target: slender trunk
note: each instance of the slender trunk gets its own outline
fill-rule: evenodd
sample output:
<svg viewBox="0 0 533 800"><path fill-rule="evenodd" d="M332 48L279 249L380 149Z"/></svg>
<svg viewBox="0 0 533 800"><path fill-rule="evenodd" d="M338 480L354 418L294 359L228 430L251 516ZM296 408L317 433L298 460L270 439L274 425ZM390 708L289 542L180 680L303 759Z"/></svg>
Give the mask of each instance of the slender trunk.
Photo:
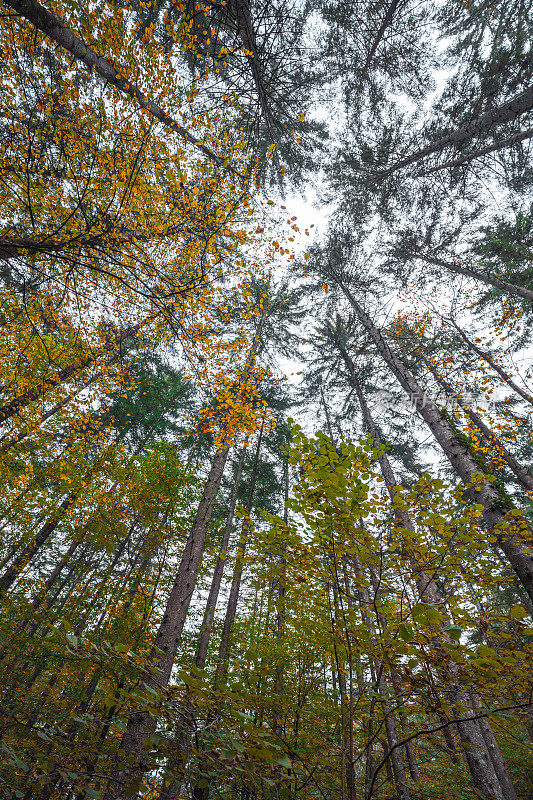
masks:
<svg viewBox="0 0 533 800"><path fill-rule="evenodd" d="M438 716L440 725L444 726L442 730L443 737L451 760L456 766L460 766L461 762L458 753L456 743L451 730L451 727L448 723L449 721L444 712L440 698L438 698L437 716Z"/></svg>
<svg viewBox="0 0 533 800"><path fill-rule="evenodd" d="M476 477L481 473L480 467L473 457L468 447L447 417L423 391L412 374L392 351L378 328L374 324L350 291L339 278L334 277L354 309L362 325L369 334L382 358L403 388L409 395L457 474L468 488L468 492L472 499L484 506L483 518L488 530L494 530L499 545L529 596L533 601L533 557L523 550L517 536L524 523L513 531L511 522L506 519L506 511L513 509L511 499L504 495L484 475L482 481L478 482Z"/></svg>
<svg viewBox="0 0 533 800"><path fill-rule="evenodd" d="M103 372L100 371L86 381L72 394L60 401L41 417L38 424L39 426L52 417L62 408L66 405L78 394L102 376ZM11 449L17 444L24 440L29 434L31 430L25 429L17 434L13 439L9 439L0 446L0 453L8 452ZM2 439L7 437L5 435Z"/></svg>
<svg viewBox="0 0 533 800"><path fill-rule="evenodd" d="M215 454L198 508L167 603L154 643L151 673L145 682L147 688L154 690L164 689L168 684L201 562L208 527L218 492L229 450L227 446L221 446ZM127 787L141 780L146 767L146 753L142 751L146 737L155 730L157 720L147 711L141 710L130 715L117 758L117 769L110 779L103 800L115 800L123 795Z"/></svg>
<svg viewBox="0 0 533 800"><path fill-rule="evenodd" d="M533 126L522 131L517 132L498 140L492 144L482 148L478 148L460 157L449 160L432 168L426 170L422 173L417 174L417 177L426 176L446 168L453 168L467 163L475 159L499 150L507 148L517 143L528 139L533 138Z"/></svg>
<svg viewBox="0 0 533 800"><path fill-rule="evenodd" d="M501 786L504 800L518 800L514 787L509 777L506 766L499 747L487 717L483 717L478 721L482 734L483 738L499 782ZM483 707L479 697L475 690L471 690L470 694L474 711L478 713L483 712Z"/></svg>
<svg viewBox="0 0 533 800"><path fill-rule="evenodd" d="M450 262L432 255L416 251L411 254L414 258L418 258L430 264L441 267L452 273L468 277L499 289L509 295L520 297L533 303L533 291L524 287L516 285L498 277L492 273L486 272L480 272L468 266L463 262L459 263L454 262Z"/></svg>
<svg viewBox="0 0 533 800"><path fill-rule="evenodd" d="M363 80L366 78L369 68L381 41L387 29L391 24L398 5L400 4L400 0L391 0L380 26L375 35L371 46L362 70ZM359 91L362 87L362 82L360 83Z"/></svg>
<svg viewBox="0 0 533 800"><path fill-rule="evenodd" d="M448 133L408 156L398 161L390 167L377 173L373 176L374 180L381 180L391 175L397 171L430 155L441 152L448 147L458 148L474 137L486 134L495 125L500 125L515 119L533 109L533 86L529 86L519 94L499 106L484 113L470 122Z"/></svg>
<svg viewBox="0 0 533 800"><path fill-rule="evenodd" d="M228 547L233 524L236 504L246 450L243 446L239 460L235 479L230 498L223 537L204 613L200 635L197 645L195 657L195 664L198 669L205 669L208 649L224 568L227 558ZM175 752L169 759L158 800L173 800L178 796L184 774L184 768L187 758L187 750L189 738L195 724L195 710L193 704L188 701L184 719L175 744Z"/></svg>
<svg viewBox="0 0 533 800"><path fill-rule="evenodd" d="M449 668L452 674L454 670L457 679L450 695L453 711L467 762L474 786L487 800L506 800L503 790L495 770L480 727L476 718L476 714L471 707L468 696L458 679L459 671L456 665L451 664Z"/></svg>
<svg viewBox="0 0 533 800"><path fill-rule="evenodd" d="M410 800L410 793L399 743L395 721L393 717L394 711L390 703L388 683L385 674L385 664L379 661L374 664L375 684L381 699L381 707L384 718L385 728L388 744L388 750L384 755L381 766L385 765L390 759L398 800ZM370 606L370 599L366 588L360 591L361 602L360 609L362 620L368 626L372 637L375 641L375 631L366 609ZM374 770L368 788L368 798L371 798L379 770L379 764L378 769ZM357 563L357 568L360 572L360 567Z"/></svg>
<svg viewBox="0 0 533 800"><path fill-rule="evenodd" d="M246 511L241 530L241 535L239 540L231 585L219 648L217 664L213 684L214 691L218 691L226 681L228 666L231 633L236 614L239 597L245 551L249 534L251 529L250 515L253 504L253 499L257 477L259 458L262 441L264 426L263 420L258 439L255 454L246 507ZM207 785L203 786L196 784L193 788L193 800L208 800L210 790L210 786L203 773L202 757L200 759L199 772ZM208 724L215 718L212 712L208 718Z"/></svg>
<svg viewBox="0 0 533 800"><path fill-rule="evenodd" d="M43 380L39 386L28 389L15 397L7 403L0 407L0 423L4 422L29 404L44 397L49 391L67 381L74 375L83 370L94 362L97 356L93 352L77 362L72 363L62 369L55 375ZM139 323L125 329L113 339L111 346L117 348L127 339L135 335L140 329L143 323Z"/></svg>
<svg viewBox="0 0 533 800"><path fill-rule="evenodd" d="M0 597L8 591L32 557L36 554L52 534L79 497L79 492L71 492L63 501L59 507L44 525L40 528L32 542L27 545L19 554L0 578Z"/></svg>
<svg viewBox="0 0 533 800"><path fill-rule="evenodd" d="M195 657L195 664L198 669L205 669L208 647L225 564L227 559L228 547L233 524L236 504L246 450L243 448L238 464L234 485L230 497L224 532L219 554L213 575L209 595L207 600L202 623L201 631L197 646Z"/></svg>
<svg viewBox="0 0 533 800"><path fill-rule="evenodd" d="M111 62L88 46L69 29L67 25L35 0L5 0L6 4L12 8L20 15L24 17L47 37L62 47L87 67L101 76L107 83L115 86L118 90L136 101L140 107L187 142L195 146L216 165L222 165L223 160L191 134L171 116L144 94L131 77L123 77Z"/></svg>
<svg viewBox="0 0 533 800"><path fill-rule="evenodd" d="M355 780L353 737L353 720L354 714L353 703L351 649L349 649L349 640L347 636L347 651L349 670L349 686L347 686L345 671L346 667L345 662L340 660L335 639L337 635L337 623L339 618L343 616L344 629L346 630L346 619L339 600L340 594L337 571L335 568L332 585L333 601L333 608L330 601L331 628L333 636L333 645L339 685L339 693L341 717L342 741L341 753L343 757L342 772L341 780L345 780L348 800L355 800L356 787Z"/></svg>
<svg viewBox="0 0 533 800"><path fill-rule="evenodd" d="M485 741L481 727L476 720L465 719L460 712L456 717L461 721L456 724L466 751L468 750L467 761L474 784L479 790L486 793L491 786L501 791L501 797L505 800L516 800L514 796L505 794L506 785L515 793L499 751L500 760L497 769L493 765L488 746L484 746ZM345 349L343 358L349 367L363 415L365 426L369 431L375 447L381 445L381 440L367 404L353 365ZM417 586L421 599L426 599L432 603L438 603L441 596L433 579L422 570L418 570L416 576ZM458 680L459 670L456 664L450 662L448 666L449 694L454 701L454 706L465 698L464 690L460 689L460 684ZM379 460L384 480L393 502L396 495L395 487L397 483L392 467L385 453ZM409 530L414 531L414 527L407 511L401 513L401 524ZM372 569L371 575L375 591L378 591L379 587ZM412 566L416 568L416 557L410 553L409 558ZM487 737L493 734L487 722L489 730ZM503 776L500 781L499 770ZM492 798L490 792L486 797Z"/></svg>
<svg viewBox="0 0 533 800"><path fill-rule="evenodd" d="M231 586L228 600L219 649L217 665L214 682L215 691L225 682L228 664L230 636L236 613L240 590L245 551L249 534L251 529L250 515L253 503L253 498L257 477L260 450L262 442L264 421L259 434L247 501L246 512L241 531L241 535L238 545Z"/></svg>
<svg viewBox="0 0 533 800"><path fill-rule="evenodd" d="M497 374L502 380L506 384L529 404L533 405L533 396L517 385L505 371L495 362L491 356L468 337L461 328L457 325L453 319L450 319L450 322L470 349L486 362Z"/></svg>
<svg viewBox="0 0 533 800"><path fill-rule="evenodd" d="M273 691L276 699L281 698L283 694L284 678L282 645L285 634L286 610L285 594L286 590L286 547L284 543L280 547L277 607L276 616L276 635L278 647L278 652ZM284 521L286 525L289 517L287 508L289 485L288 460L284 457L283 466L284 508ZM273 717L273 729L276 735L283 736L282 708L276 705Z"/></svg>
<svg viewBox="0 0 533 800"><path fill-rule="evenodd" d="M533 491L533 478L517 460L513 455L472 409L463 402L459 395L455 393L450 385L444 379L440 377L436 370L430 363L423 359L424 363L437 382L445 392L453 397L466 415L487 440L504 459L508 466L524 489L529 492Z"/></svg>

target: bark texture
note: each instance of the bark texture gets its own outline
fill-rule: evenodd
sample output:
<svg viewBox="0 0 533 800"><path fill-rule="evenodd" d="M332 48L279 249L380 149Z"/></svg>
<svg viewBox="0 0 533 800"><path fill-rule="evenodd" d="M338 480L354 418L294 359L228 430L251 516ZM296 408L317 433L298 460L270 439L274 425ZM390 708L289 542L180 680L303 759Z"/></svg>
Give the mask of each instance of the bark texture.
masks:
<svg viewBox="0 0 533 800"><path fill-rule="evenodd" d="M145 683L149 689L163 689L168 685L178 645L189 607L203 553L206 535L229 451L229 447L221 447L215 454L198 508L167 603L155 640L152 655L152 673ZM142 709L131 714L122 739L117 759L118 770L110 779L103 800L116 800L129 791L136 795L135 787L140 781L147 767L146 762L147 753L142 749L147 736L155 730L157 721L149 712Z"/></svg>

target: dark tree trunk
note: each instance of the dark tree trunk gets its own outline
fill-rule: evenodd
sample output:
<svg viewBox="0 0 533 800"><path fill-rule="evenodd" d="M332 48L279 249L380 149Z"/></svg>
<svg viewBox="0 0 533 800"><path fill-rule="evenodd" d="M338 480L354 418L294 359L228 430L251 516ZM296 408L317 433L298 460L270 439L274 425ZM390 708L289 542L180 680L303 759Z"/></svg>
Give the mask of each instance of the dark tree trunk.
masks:
<svg viewBox="0 0 533 800"><path fill-rule="evenodd" d="M243 447L238 464L235 480L231 494L226 519L224 533L204 613L200 635L197 645L195 657L195 664L198 669L205 669L208 649L224 568L227 558L228 547L233 524L236 504L246 449ZM195 712L193 704L188 702L182 726L177 735L175 746L175 754L168 760L166 772L158 800L174 800L178 795L184 775L184 769L187 758L187 751L189 738L195 724Z"/></svg>
<svg viewBox="0 0 533 800"><path fill-rule="evenodd" d="M412 257L420 259L430 264L441 267L455 274L468 277L499 289L509 295L518 297L533 302L533 291L524 287L509 282L498 277L492 273L486 272L480 272L468 266L464 263L449 262L436 256L419 252L412 252Z"/></svg>
<svg viewBox="0 0 533 800"><path fill-rule="evenodd" d="M481 474L480 466L474 459L468 447L460 437L446 416L424 392L414 377L398 357L392 351L381 333L344 283L334 274L334 278L351 304L360 322L374 343L378 352L413 402L457 474L468 487L468 491L473 500L483 506L483 518L488 530L494 530L499 545L529 596L533 601L533 557L524 551L510 527L510 523L506 518L506 511L513 509L510 499L500 493L486 477L481 484L471 489L472 477Z"/></svg>
<svg viewBox="0 0 533 800"><path fill-rule="evenodd" d="M147 687L153 690L164 689L168 684L201 562L208 527L218 492L229 450L225 445L216 451L195 517L155 640L152 655L152 672L145 682ZM130 786L141 780L146 768L146 753L142 751L146 737L155 730L157 720L146 711L141 710L131 714L121 742L116 771L110 779L103 800L114 800L123 796Z"/></svg>
<svg viewBox="0 0 533 800"><path fill-rule="evenodd" d="M449 319L451 323L468 347L481 358L495 371L505 384L506 384L529 404L533 405L533 396L517 385L511 378L492 358L487 352L483 350L471 340L455 322L453 319Z"/></svg>
<svg viewBox="0 0 533 800"><path fill-rule="evenodd" d="M228 663L229 649L231 631L236 614L241 582L245 551L251 527L250 516L257 477L258 464L263 433L263 422L258 439L247 501L246 512L243 522L240 539L238 545L231 586L226 611L219 649L217 665L214 682L214 689L217 690L225 681Z"/></svg>
<svg viewBox="0 0 533 800"><path fill-rule="evenodd" d="M471 408L466 405L447 382L439 376L435 368L424 359L424 363L437 382L445 391L449 395L455 399L463 411L483 435L489 444L493 446L500 454L523 488L527 491L533 491L533 478L517 460L513 455L491 430L487 427L483 421Z"/></svg>
<svg viewBox="0 0 533 800"><path fill-rule="evenodd" d="M63 501L56 511L42 527L41 527L32 541L24 547L5 572L0 579L0 597L8 591L32 557L36 554L49 538L63 519L70 509L75 503L79 496L79 492L71 492Z"/></svg>
<svg viewBox="0 0 533 800"><path fill-rule="evenodd" d="M29 389L17 396L7 403L0 407L0 423L4 422L17 413L23 408L33 402L44 397L51 389L68 381L71 377L84 369L95 361L96 356L92 354L87 356L79 362L71 364L60 370L57 374L43 380L40 386ZM141 329L141 322L126 329L116 336L111 343L111 347L118 348L128 338L135 335Z"/></svg>
<svg viewBox="0 0 533 800"><path fill-rule="evenodd" d="M447 675L448 692L453 702L458 722L457 727L464 747L468 765L474 784L488 799L493 797L486 792L491 788L501 793L493 796L505 800L516 800L516 796L498 747L487 720L483 720L484 726L475 719L468 719L472 714L466 695L458 680L459 669L456 664L450 661ZM341 340L335 336L335 340L348 369L361 407L364 423L371 436L374 446L379 446L382 441L369 409L352 361ZM421 599L437 604L441 599L435 581L422 570L417 570L416 580ZM392 501L396 498L397 480L388 458L384 453L379 460L384 480ZM414 532L414 526L407 511L401 510L396 512L402 527ZM417 569L416 556L412 553L407 556L413 567ZM374 588L376 592L380 589L372 570L371 572ZM458 712L457 702L464 703ZM446 637L445 631L441 631L441 636ZM486 743L489 739L491 743L491 747Z"/></svg>
<svg viewBox="0 0 533 800"><path fill-rule="evenodd" d="M62 408L66 405L80 392L102 376L103 372L99 372L83 383L75 393L68 396L56 404L47 412L43 415L39 421L39 425L40 425L52 417ZM8 452L11 449L17 444L24 440L30 432L26 429L17 434L13 439L9 439L0 446L0 453ZM7 437L5 435L2 439Z"/></svg>
<svg viewBox="0 0 533 800"><path fill-rule="evenodd" d="M533 108L533 86L529 86L518 95L495 108L489 110L470 122L446 134L414 153L398 161L390 167L375 174L374 179L381 180L391 175L404 167L414 163L430 155L441 152L448 147L458 148L474 137L486 134L493 126L512 121ZM504 139L501 146L505 146Z"/></svg>
<svg viewBox="0 0 533 800"><path fill-rule="evenodd" d="M209 642L224 569L227 558L229 542L233 524L236 504L246 450L243 448L238 464L234 485L230 497L224 532L219 554L213 575L209 595L207 600L202 623L201 631L197 646L195 657L195 661L197 669L204 669L206 661Z"/></svg>
<svg viewBox="0 0 533 800"><path fill-rule="evenodd" d="M68 26L35 0L5 0L6 4L12 8L20 15L24 17L46 36L69 52L75 58L91 70L97 73L108 83L115 86L119 91L137 101L139 106L187 142L195 146L209 159L219 166L223 160L191 134L163 109L147 97L136 85L133 78L121 76L118 70L104 57L98 54L71 31Z"/></svg>

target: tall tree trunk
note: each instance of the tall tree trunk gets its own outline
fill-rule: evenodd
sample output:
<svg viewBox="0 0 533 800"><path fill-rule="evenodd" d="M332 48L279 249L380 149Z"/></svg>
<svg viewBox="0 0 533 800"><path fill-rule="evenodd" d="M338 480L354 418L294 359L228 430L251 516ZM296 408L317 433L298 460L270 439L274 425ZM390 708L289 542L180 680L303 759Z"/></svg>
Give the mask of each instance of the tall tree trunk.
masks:
<svg viewBox="0 0 533 800"><path fill-rule="evenodd" d="M215 692L225 681L227 672L231 631L236 614L241 582L245 551L251 528L250 517L257 478L259 458L264 426L263 421L259 435L255 454L244 520L242 526L240 539L238 545L232 580L221 637L214 683Z"/></svg>
<svg viewBox="0 0 533 800"><path fill-rule="evenodd" d="M503 791L503 796L505 800L518 800L514 787L510 779L498 744L493 732L488 718L483 716L479 720L479 724L485 744L490 756L495 771ZM480 698L475 690L471 690L470 694L473 708L478 714L484 711Z"/></svg>
<svg viewBox="0 0 533 800"><path fill-rule="evenodd" d="M482 727L475 719L470 720L469 716L473 716L467 702L464 718L461 710L457 715L457 726L467 757L467 761L474 785L489 798L493 797L486 792L492 788L498 789L503 800L516 800L516 796L498 747L495 741L489 724L485 721L488 731L485 738ZM371 436L374 446L378 448L382 441L369 409L353 364L342 342L336 337L336 341L350 374L361 407L364 423ZM408 557L413 567L417 569L416 581L420 598L435 604L440 602L440 594L433 579L422 570L418 570L415 556L412 552ZM459 668L451 660L448 666L448 692L454 703L454 709L457 709L457 703L464 703L467 697L458 680ZM397 481L388 457L384 453L379 460L383 477L392 501L396 498ZM414 532L414 527L407 511L403 510L398 512L402 527ZM371 569L371 575L375 591L380 588ZM494 759L486 742L492 735L491 744L495 754ZM441 630L441 635L447 635ZM499 764L496 768L495 761Z"/></svg>
<svg viewBox="0 0 533 800"><path fill-rule="evenodd" d="M500 125L513 120L533 109L533 86L529 86L518 95L498 106L487 111L470 122L440 137L414 153L398 161L390 167L374 174L374 180L381 180L391 175L404 167L414 163L430 155L441 152L448 147L458 148L474 137L486 134L495 125ZM506 146L504 140L501 146Z"/></svg>
<svg viewBox="0 0 533 800"><path fill-rule="evenodd" d="M204 612L201 629L195 656L195 664L198 669L205 669L208 649L216 607L220 590L224 568L227 558L230 537L233 525L236 504L246 449L243 448L239 460L234 484L230 497L224 532L219 554L213 575L209 594Z"/></svg>
<svg viewBox="0 0 533 800"><path fill-rule="evenodd" d="M259 458L264 428L264 418L263 420L256 447L245 513L238 545L230 590L219 648L217 663L213 685L214 691L219 691L226 681L229 657L231 633L236 614L240 590L245 551L251 528L250 514L253 504L253 498L257 479ZM200 774L206 785L199 786L199 781L193 788L193 800L209 800L210 785L202 773L203 768L202 757L200 757ZM210 714L207 722L212 722L214 715Z"/></svg>
<svg viewBox="0 0 533 800"><path fill-rule="evenodd" d="M334 273L334 278L351 304L360 322L374 343L378 352L416 406L455 471L468 488L469 495L484 508L483 518L486 525L497 536L498 544L530 597L533 601L533 557L525 552L517 538L518 530L512 531L513 524L506 518L505 511L513 508L510 498L501 494L486 477L479 485L474 477L481 474L480 466L473 457L468 447L458 434L446 416L424 392L414 377L398 357L392 351L379 330L342 280ZM475 488L471 488L474 481Z"/></svg>
<svg viewBox="0 0 533 800"><path fill-rule="evenodd" d="M158 691L168 685L178 646L194 589L204 549L207 531L220 485L229 450L224 444L216 451L198 508L166 606L155 640L152 655L151 673L145 682L147 688ZM110 777L103 800L116 800L130 790L135 796L146 767L146 753L143 748L146 737L155 730L157 720L143 709L131 714L121 742L117 763L118 770Z"/></svg>
<svg viewBox="0 0 533 800"><path fill-rule="evenodd" d="M103 372L100 371L84 382L81 385L76 391L60 401L41 417L38 423L39 426L56 414L62 408L70 402L77 395L95 381L103 376ZM19 432L13 439L9 439L0 445L0 454L7 452L27 437L30 432L29 428ZM2 440L7 438L7 434L1 437Z"/></svg>
<svg viewBox="0 0 533 800"><path fill-rule="evenodd" d="M533 396L517 385L512 379L494 360L491 356L468 337L462 329L458 326L454 320L450 318L449 320L457 332L470 349L483 360L496 372L503 382L507 385L528 403L533 405Z"/></svg>
<svg viewBox="0 0 533 800"><path fill-rule="evenodd" d="M277 588L276 631L276 636L278 647L278 660L276 664L273 690L276 700L282 697L283 693L284 678L283 661L281 648L285 634L286 612L286 601L285 597L286 587L286 547L283 542L280 547L279 562L279 570ZM288 513L287 506L289 490L289 479L288 460L285 456L283 464L284 508L283 514L285 525L288 521ZM276 706L273 716L273 729L275 734L281 737L283 733L282 715L281 708Z"/></svg>
<svg viewBox="0 0 533 800"><path fill-rule="evenodd" d="M31 403L46 396L49 391L67 381L73 376L92 364L96 359L96 355L91 353L79 361L70 364L51 377L44 379L40 385L26 390L0 407L0 423L4 422ZM118 348L127 339L135 335L140 329L144 323L139 323L125 329L115 337L109 347Z"/></svg>
<svg viewBox="0 0 533 800"><path fill-rule="evenodd" d="M445 380L441 378L435 368L423 357L423 362L434 377L437 382L445 391L449 395L453 397L466 415L483 435L489 444L491 444L502 457L519 482L526 491L533 492L533 478L517 460L501 441L471 408L465 404L461 398Z"/></svg>
<svg viewBox="0 0 533 800"><path fill-rule="evenodd" d="M388 744L388 750L384 755L381 766L385 765L390 759L398 800L410 800L410 792L400 748L396 725L393 715L393 710L390 700L390 693L385 672L385 664L381 661L376 661L373 670L375 678L374 682L381 699L380 703L384 721ZM375 638L375 631L366 609L371 606L368 590L364 588L359 593L361 598L360 611L363 622L368 626L371 633L371 638ZM377 769L373 770L368 789L368 800L372 797L374 787L379 771L379 764ZM361 567L357 562L356 567L361 575Z"/></svg>
<svg viewBox="0 0 533 800"><path fill-rule="evenodd" d="M68 512L72 508L79 496L79 492L71 492L63 501L58 508L47 521L39 530L31 542L27 544L14 560L6 571L0 578L0 597L8 591L32 557L36 554L50 537Z"/></svg>
<svg viewBox="0 0 533 800"><path fill-rule="evenodd" d="M195 655L195 664L198 669L205 669L208 650L220 588L222 580L234 518L237 498L240 485L243 465L247 448L243 447L238 464L234 483L230 497L224 532L219 554L213 575L209 594L204 612L200 634ZM188 741L194 726L195 712L193 704L188 701L185 715L176 739L175 752L169 759L158 800L173 800L178 796L184 775L184 771L187 754Z"/></svg>
<svg viewBox="0 0 533 800"><path fill-rule="evenodd" d="M417 177L426 176L447 168L452 168L463 165L483 156L509 147L519 142L524 141L533 137L533 127L529 127L524 130L517 132L496 141L490 145L472 150L464 155L457 158L453 158L432 168L427 169L422 172L417 174Z"/></svg>
<svg viewBox="0 0 533 800"><path fill-rule="evenodd" d="M401 0L391 0L381 23L381 24L376 32L362 70L363 81L364 81L370 68L370 67L380 43L387 29L391 24L395 13L399 5ZM362 88L362 80L359 86L359 92Z"/></svg>
<svg viewBox="0 0 533 800"><path fill-rule="evenodd" d="M533 291L500 278L489 272L481 272L469 267L464 263L450 262L433 255L425 254L420 251L414 251L410 255L421 260L433 265L441 267L452 273L468 277L485 284L499 289L509 295L518 297L533 302Z"/></svg>
<svg viewBox="0 0 533 800"><path fill-rule="evenodd" d="M164 110L145 95L130 76L125 77L104 57L100 55L87 45L69 29L67 25L35 0L5 0L6 4L15 10L20 15L24 17L47 37L63 48L92 71L96 72L108 83L115 86L119 91L137 101L139 106L175 133L186 142L192 144L217 165L222 165L223 160L197 139Z"/></svg>

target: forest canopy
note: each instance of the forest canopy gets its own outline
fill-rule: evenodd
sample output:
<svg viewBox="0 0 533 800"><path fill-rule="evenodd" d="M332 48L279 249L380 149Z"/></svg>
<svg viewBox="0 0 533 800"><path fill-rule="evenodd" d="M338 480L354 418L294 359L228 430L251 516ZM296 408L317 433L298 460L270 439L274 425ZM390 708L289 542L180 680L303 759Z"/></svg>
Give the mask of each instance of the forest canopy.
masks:
<svg viewBox="0 0 533 800"><path fill-rule="evenodd" d="M0 0L0 797L9 800L520 800L533 797L533 159L533 9L530 0L314 0Z"/></svg>

